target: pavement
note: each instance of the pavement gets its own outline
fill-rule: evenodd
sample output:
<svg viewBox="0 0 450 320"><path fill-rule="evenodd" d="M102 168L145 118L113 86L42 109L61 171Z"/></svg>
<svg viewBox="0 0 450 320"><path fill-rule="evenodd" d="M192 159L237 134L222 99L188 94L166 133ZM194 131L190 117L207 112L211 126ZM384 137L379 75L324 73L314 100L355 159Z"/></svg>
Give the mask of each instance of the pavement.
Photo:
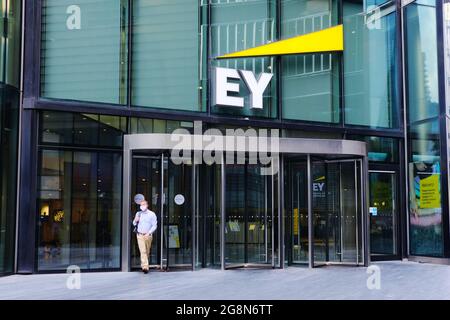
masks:
<svg viewBox="0 0 450 320"><path fill-rule="evenodd" d="M402 261L373 263L369 269L361 267L332 266L310 269L303 267L289 267L285 269L249 269L227 270L203 269L196 271L179 271L167 272L151 271L148 275L138 272L80 273L79 278L64 273L58 274L14 275L0 278L0 299L51 300L108 300L112 299L131 300L141 299L158 300L244 300L339 299L348 300L361 299L365 300L378 299L450 299L450 266Z"/></svg>

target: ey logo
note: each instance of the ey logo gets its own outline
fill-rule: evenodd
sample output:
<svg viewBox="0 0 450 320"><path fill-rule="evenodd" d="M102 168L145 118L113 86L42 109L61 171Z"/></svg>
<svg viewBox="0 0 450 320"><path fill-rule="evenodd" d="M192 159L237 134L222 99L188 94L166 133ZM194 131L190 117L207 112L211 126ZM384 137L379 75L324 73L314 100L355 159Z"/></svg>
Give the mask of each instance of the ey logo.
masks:
<svg viewBox="0 0 450 320"><path fill-rule="evenodd" d="M217 57L217 59L248 58L270 56L278 56L302 54L323 53L342 52L344 49L344 40L343 25L338 25L326 29L274 42L260 46L232 53ZM250 108L255 109L263 109L263 93L267 88L273 76L271 73L261 73L258 78L252 71L239 70L224 68L215 68L213 79L213 105L217 106L234 107L244 107L244 98L240 96L240 85L237 81L243 80L250 94Z"/></svg>

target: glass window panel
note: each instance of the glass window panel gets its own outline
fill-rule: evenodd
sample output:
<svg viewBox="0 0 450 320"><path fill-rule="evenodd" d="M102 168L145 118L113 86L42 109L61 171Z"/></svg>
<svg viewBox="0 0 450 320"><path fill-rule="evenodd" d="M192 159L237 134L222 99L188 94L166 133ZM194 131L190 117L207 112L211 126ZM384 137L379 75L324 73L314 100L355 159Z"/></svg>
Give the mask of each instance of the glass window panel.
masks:
<svg viewBox="0 0 450 320"><path fill-rule="evenodd" d="M14 256L14 243L15 229L16 207L17 174L18 158L19 115L19 93L15 90L7 88L2 88L0 98L0 174L0 270L0 274L13 272Z"/></svg>
<svg viewBox="0 0 450 320"><path fill-rule="evenodd" d="M431 6L425 6L412 3L406 7L404 12L405 16L406 44L406 59L407 77L406 81L408 98L408 121L410 123L438 116L439 114L439 97L437 53L436 20L436 9Z"/></svg>
<svg viewBox="0 0 450 320"><path fill-rule="evenodd" d="M39 231L38 254L38 270L64 270L69 265L77 265L83 269L108 269L120 267L120 242L121 232L120 228L121 178L122 162L121 153L85 152L79 152L52 150L42 150L41 155L38 197Z"/></svg>
<svg viewBox="0 0 450 320"><path fill-rule="evenodd" d="M75 3L70 0L44 0L42 6L42 54L41 80L42 96L50 98L89 101L119 104L125 104L127 99L127 34L128 0L80 0Z"/></svg>
<svg viewBox="0 0 450 320"><path fill-rule="evenodd" d="M95 261L103 268L120 268L121 224L121 204L122 196L121 192L122 188L122 158L120 154L114 153L99 153L98 158L97 196L97 205L98 211L96 219L97 228L95 237L96 241L95 249L96 247L95 258L91 259Z"/></svg>
<svg viewBox="0 0 450 320"><path fill-rule="evenodd" d="M392 0L365 0L366 4L366 8L369 10L373 9L378 6L385 4L389 2L395 2Z"/></svg>
<svg viewBox="0 0 450 320"><path fill-rule="evenodd" d="M399 108L397 90L398 82L396 34L396 18L395 7L390 7L367 16L363 9L363 0L359 1L344 1L344 32L345 36L344 67L345 120L347 124L387 128L397 128L399 124L398 110Z"/></svg>
<svg viewBox="0 0 450 320"><path fill-rule="evenodd" d="M98 145L99 126L98 115L78 114L74 114L74 144L83 145Z"/></svg>
<svg viewBox="0 0 450 320"><path fill-rule="evenodd" d="M72 151L43 150L41 154L41 163L39 176L38 209L38 222L39 230L38 253L38 269L43 270L62 269L70 265L70 226L71 208L70 204L72 184Z"/></svg>
<svg viewBox="0 0 450 320"><path fill-rule="evenodd" d="M346 137L350 140L355 140L364 141L367 143L368 151L368 157L369 161L376 162L385 162L394 163L399 161L399 140L392 138L381 137L367 136L356 136L350 135Z"/></svg>
<svg viewBox="0 0 450 320"><path fill-rule="evenodd" d="M164 120L155 119L153 123L153 127L154 133L166 133L166 121Z"/></svg>
<svg viewBox="0 0 450 320"><path fill-rule="evenodd" d="M132 118L131 121L131 134L144 133L153 133L153 119L146 119Z"/></svg>
<svg viewBox="0 0 450 320"><path fill-rule="evenodd" d="M105 115L100 115L99 122L99 144L103 146L118 146L118 147L122 146L122 141L124 132L126 132L126 117L109 116Z"/></svg>
<svg viewBox="0 0 450 320"><path fill-rule="evenodd" d="M439 125L437 120L412 126L409 133L410 156L408 170L409 179L410 239L410 253L414 255L437 256L442 256L443 252L443 246L441 194L440 181L441 177Z"/></svg>
<svg viewBox="0 0 450 320"><path fill-rule="evenodd" d="M259 46L275 40L276 34L276 25L275 21L276 11L276 1L270 0L260 0L244 1L236 0L224 1L210 0L211 8L211 45L211 56L215 57L234 52ZM243 81L239 81L240 87L240 92L239 96L244 98L244 107L212 106L212 111L216 113L242 116L263 117L277 117L276 80L274 76L263 95L263 109L256 109L250 108L250 93ZM252 71L257 76L263 72L268 73L276 73L275 66L275 59L268 57L257 58L216 60L211 61L213 67L219 67Z"/></svg>
<svg viewBox="0 0 450 320"><path fill-rule="evenodd" d="M2 39L0 49L0 81L19 88L20 76L21 46L21 0L5 0L0 5L0 11L2 15L0 18L0 32Z"/></svg>
<svg viewBox="0 0 450 320"><path fill-rule="evenodd" d="M392 173L369 172L369 207L377 210L370 210L370 250L372 255L393 255L397 254L398 224L397 218L398 214L397 195L397 175Z"/></svg>
<svg viewBox="0 0 450 320"><path fill-rule="evenodd" d="M73 140L73 113L54 112L50 112L46 111L41 114L41 141L45 143L66 144L72 144Z"/></svg>
<svg viewBox="0 0 450 320"><path fill-rule="evenodd" d="M46 144L71 145L99 146L108 147L121 147L123 143L123 134L126 133L127 125L127 121L126 117L122 117L105 115L79 114L60 112L45 111L40 114L41 128L41 143Z"/></svg>
<svg viewBox="0 0 450 320"><path fill-rule="evenodd" d="M282 64L282 102L283 118L288 119L336 123L340 121L339 108L339 86L338 69L339 59L337 55L329 54L312 54L308 55L301 55L285 56L281 58ZM282 0L281 5L282 14L281 25L281 37L284 39L328 28L335 25L336 10L334 8L336 1L322 0L302 0L298 1Z"/></svg>
<svg viewBox="0 0 450 320"><path fill-rule="evenodd" d="M133 4L133 81L132 104L138 106L197 111L201 111L200 100L199 68L200 62L199 39L199 0L167 0L163 1L143 0L135 0Z"/></svg>
<svg viewBox="0 0 450 320"><path fill-rule="evenodd" d="M441 257L443 253L441 182L440 130L439 119L439 106L436 21L436 10L434 1L413 2L404 8L404 12L407 76L406 83L408 90L407 94L408 124L408 150L409 212L410 254Z"/></svg>

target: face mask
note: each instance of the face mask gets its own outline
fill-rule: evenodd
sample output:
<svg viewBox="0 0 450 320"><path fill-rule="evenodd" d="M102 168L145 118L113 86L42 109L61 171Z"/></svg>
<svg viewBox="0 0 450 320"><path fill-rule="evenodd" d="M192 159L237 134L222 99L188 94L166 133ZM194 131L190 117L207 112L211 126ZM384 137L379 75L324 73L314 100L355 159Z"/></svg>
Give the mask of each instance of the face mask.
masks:
<svg viewBox="0 0 450 320"><path fill-rule="evenodd" d="M141 205L140 208L141 211L146 211L148 207L143 205Z"/></svg>

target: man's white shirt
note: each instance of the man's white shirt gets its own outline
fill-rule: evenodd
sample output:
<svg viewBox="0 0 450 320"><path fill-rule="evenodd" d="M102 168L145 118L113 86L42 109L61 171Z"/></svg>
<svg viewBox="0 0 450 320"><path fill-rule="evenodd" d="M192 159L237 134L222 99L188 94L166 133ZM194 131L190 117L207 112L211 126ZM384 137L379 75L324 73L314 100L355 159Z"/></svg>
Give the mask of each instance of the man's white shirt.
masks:
<svg viewBox="0 0 450 320"><path fill-rule="evenodd" d="M137 230L138 233L145 234L153 234L157 227L157 219L156 214L152 211L147 209L146 211L141 211L137 212L135 217L133 221L134 226L138 225ZM139 217L139 223L137 220Z"/></svg>

